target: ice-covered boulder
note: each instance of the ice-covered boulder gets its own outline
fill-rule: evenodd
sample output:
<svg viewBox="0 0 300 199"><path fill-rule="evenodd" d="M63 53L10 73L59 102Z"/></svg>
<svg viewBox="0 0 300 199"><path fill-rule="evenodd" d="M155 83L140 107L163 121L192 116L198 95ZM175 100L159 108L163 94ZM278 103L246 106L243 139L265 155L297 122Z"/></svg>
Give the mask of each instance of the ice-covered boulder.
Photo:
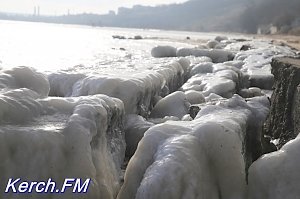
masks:
<svg viewBox="0 0 300 199"><path fill-rule="evenodd" d="M225 99L223 97L214 93L209 94L206 98L205 96L205 100L206 102L213 101L221 99Z"/></svg>
<svg viewBox="0 0 300 199"><path fill-rule="evenodd" d="M189 79L182 87L183 91L193 90L200 91L202 92L204 96L208 96L212 93L214 93L223 97L228 98L233 97L231 96L237 92L236 87L237 85L235 81L230 77L229 76L231 75L231 71L218 71L220 72L213 73L209 73L204 75L200 74L194 76Z"/></svg>
<svg viewBox="0 0 300 199"><path fill-rule="evenodd" d="M43 110L42 105L36 100L41 96L34 91L24 88L20 89L17 89L5 91L0 92L0 124L6 123L15 124L19 124L27 122L32 120L36 117L40 116L43 112Z"/></svg>
<svg viewBox="0 0 300 199"><path fill-rule="evenodd" d="M52 73L48 75L48 79L51 86L49 96L69 97L72 96L73 91L74 87L75 83L80 80L86 78L86 75L77 73L71 74L73 73L62 72L58 72L56 73Z"/></svg>
<svg viewBox="0 0 300 199"><path fill-rule="evenodd" d="M151 198L156 199L211 198L220 199L245 198L246 192L246 169L249 165L249 161L257 157L257 149L255 145L258 144L261 136L260 129L268 112L268 101L265 97L255 98L247 102L239 96L235 97L217 105L212 105L202 109L193 121L176 121L154 126L147 131L141 141L135 154L129 162L125 175L125 181L118 195L118 199L147 199Z"/></svg>
<svg viewBox="0 0 300 199"><path fill-rule="evenodd" d="M290 199L294 199L299 197L300 193L300 175L299 168L300 160L299 156L300 146L300 137L298 134L298 137L284 145L280 150L263 156L252 164L249 171L249 175L248 196L249 199L283 199L281 198Z"/></svg>
<svg viewBox="0 0 300 199"><path fill-rule="evenodd" d="M228 40L228 37L226 36L217 36L216 35L215 40L219 42L226 40Z"/></svg>
<svg viewBox="0 0 300 199"><path fill-rule="evenodd" d="M189 70L189 61L183 58L178 61L172 62L164 65L150 72L138 73L128 77L103 76L97 75L89 75L58 73L53 73L48 76L51 87L51 94L55 96L84 96L98 94L102 94L121 99L125 105L126 114L139 114L146 117L149 111L157 100L157 96L164 96L171 92L175 91L182 85ZM62 82L64 83L57 83Z"/></svg>
<svg viewBox="0 0 300 199"><path fill-rule="evenodd" d="M123 104L120 100L102 95L98 95L83 97L62 98L52 97L39 99L37 93L28 89L16 89L1 94L0 101L0 119L1 123L0 130L0 158L6 161L2 161L0 169L0 176L1 198L21 198L25 196L17 195L12 193L4 195L4 189L9 178L21 178L27 181L39 181L43 180L47 181L49 178L61 185L66 177L80 178L84 180L90 177L91 181L89 188L88 193L83 196L86 198L101 198L114 199L119 189L121 167L125 154L125 137L123 127L123 121L124 109ZM79 198L84 197L81 195L75 195L67 191L63 198ZM56 195L48 194L44 198L61 198L60 194ZM31 194L30 198L40 198L40 194Z"/></svg>
<svg viewBox="0 0 300 199"><path fill-rule="evenodd" d="M233 60L234 56L235 55L231 52L226 50L217 49L213 49L207 50L207 49L189 48L178 48L176 54L179 57L193 56L197 57L201 57L205 56L211 58L214 63L219 63L227 61Z"/></svg>
<svg viewBox="0 0 300 199"><path fill-rule="evenodd" d="M127 157L131 157L135 152L139 142L143 137L145 132L151 127L154 125L154 124L145 120L142 116L131 114L127 115L126 114L124 126L126 143L126 155Z"/></svg>
<svg viewBox="0 0 300 199"><path fill-rule="evenodd" d="M218 44L219 46L219 42L215 40L209 40L206 44L208 48L215 48Z"/></svg>
<svg viewBox="0 0 300 199"><path fill-rule="evenodd" d="M48 95L50 88L49 83L46 76L32 68L23 66L19 67L13 68L9 70L0 70L0 89L13 89L26 88L36 92L37 93L42 97L48 96Z"/></svg>
<svg viewBox="0 0 300 199"><path fill-rule="evenodd" d="M151 54L152 56L157 58L168 57L176 57L176 50L178 50L174 47L170 46L158 46L154 47L151 51Z"/></svg>
<svg viewBox="0 0 300 199"><path fill-rule="evenodd" d="M153 118L162 118L166 116L175 116L179 118L180 119L185 115L188 113L189 108L190 104L187 99L185 93L180 91L177 91L169 95L162 99L156 104L151 112L150 117Z"/></svg>
<svg viewBox="0 0 300 199"><path fill-rule="evenodd" d="M250 42L247 42L253 49L246 51L242 51L237 53L234 59L235 60L243 61L245 63L241 69L241 71L249 75L250 87L258 87L262 89L266 89L271 90L274 82L274 78L271 72L271 65L270 65L272 58L284 56L294 56L295 54L290 48L282 46L275 46L270 44L266 42L261 42L254 41ZM229 48L235 48L227 46ZM244 42L241 43L245 44Z"/></svg>
<svg viewBox="0 0 300 199"><path fill-rule="evenodd" d="M261 90L261 89L256 87L252 87L248 89L242 89L239 91L239 95L243 97L244 98L250 98L258 96L260 96L264 95Z"/></svg>
<svg viewBox="0 0 300 199"><path fill-rule="evenodd" d="M213 71L213 63L211 62L202 62L204 63L200 63L196 65L191 69L190 76L193 76L199 73L212 73Z"/></svg>
<svg viewBox="0 0 300 199"><path fill-rule="evenodd" d="M205 98L203 94L201 92L192 90L187 91L185 92L186 98L190 104L200 104L205 102Z"/></svg>

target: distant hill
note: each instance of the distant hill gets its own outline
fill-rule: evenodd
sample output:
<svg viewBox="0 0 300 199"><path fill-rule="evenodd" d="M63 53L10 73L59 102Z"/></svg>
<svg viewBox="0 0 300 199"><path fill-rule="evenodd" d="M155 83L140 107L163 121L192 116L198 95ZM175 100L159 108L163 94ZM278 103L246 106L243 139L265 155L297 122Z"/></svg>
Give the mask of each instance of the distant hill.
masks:
<svg viewBox="0 0 300 199"><path fill-rule="evenodd" d="M55 23L77 24L97 26L109 26L135 28L150 28L195 31L220 31L252 33L256 33L259 27L264 27L276 26L281 33L289 33L300 34L300 0L209 0L191 0L184 3L178 4L164 5L155 7L138 5L131 8L119 8L117 14L113 12L103 15L88 14L72 15L67 15L54 17L38 16L25 16L19 15L15 16L0 14L0 18L13 20L36 21Z"/></svg>
<svg viewBox="0 0 300 199"><path fill-rule="evenodd" d="M213 0L209 1L205 0L191 0L182 4L165 5L156 7L142 6L135 6L131 9L127 8L119 8L117 15L110 17L108 21L103 18L102 23L106 26L112 25L122 27L150 28L169 29L200 31L230 31L234 30L236 31L240 30L237 18L245 9L247 0Z"/></svg>

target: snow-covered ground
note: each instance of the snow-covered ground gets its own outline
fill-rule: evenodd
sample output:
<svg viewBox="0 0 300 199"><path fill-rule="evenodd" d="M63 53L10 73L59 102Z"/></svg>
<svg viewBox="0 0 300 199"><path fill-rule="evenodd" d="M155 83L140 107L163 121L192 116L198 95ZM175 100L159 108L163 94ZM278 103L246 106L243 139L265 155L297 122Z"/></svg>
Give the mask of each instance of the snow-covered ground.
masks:
<svg viewBox="0 0 300 199"><path fill-rule="evenodd" d="M123 40L110 38L114 30L104 30L105 46L100 54L89 51L91 42L97 38L98 29L82 29L68 26L65 34L76 30L85 36L86 31L90 33L89 43L79 42L79 49L83 44L88 51L81 55L77 51L75 62L51 62L51 64L65 63L66 67L59 70L57 66L51 68L5 66L13 63L5 56L14 56L0 50L0 60L4 60L0 67L0 100L0 188L5 187L9 177L21 177L28 180L44 180L50 177L60 182L66 177L92 178L92 183L87 195L45 195L46 198L68 198L131 199L135 198L148 199L195 199L218 198L233 199L254 198L282 198L289 194L291 199L299 193L296 188L299 183L298 174L291 175L288 171L297 169L297 139L286 145L279 151L262 157L256 161L262 152L262 127L269 110L269 99L273 82L270 63L272 58L278 56L294 56L294 52L286 46L275 46L267 41L246 40L224 37L207 36L208 42L196 44L178 42L179 34L154 33L158 35L142 35L145 39L139 40L127 39ZM4 196L1 191L0 198L22 198L23 196L10 194ZM68 41L73 51L76 36L72 35ZM124 164L126 159L130 159L123 180ZM39 64L41 60L48 61L46 57L39 57L40 61L23 62ZM58 31L61 27L48 25L48 29ZM123 30L121 34L127 36L134 33ZM92 54L98 57L91 61L89 57ZM20 60L24 60L25 53L21 53ZM33 194L32 198L39 198L38 194ZM47 57L51 58L51 53L47 51ZM66 59L71 59L72 56L66 55ZM22 52L23 47L15 51ZM201 34L193 36L201 38ZM89 61L82 61L81 57Z"/></svg>

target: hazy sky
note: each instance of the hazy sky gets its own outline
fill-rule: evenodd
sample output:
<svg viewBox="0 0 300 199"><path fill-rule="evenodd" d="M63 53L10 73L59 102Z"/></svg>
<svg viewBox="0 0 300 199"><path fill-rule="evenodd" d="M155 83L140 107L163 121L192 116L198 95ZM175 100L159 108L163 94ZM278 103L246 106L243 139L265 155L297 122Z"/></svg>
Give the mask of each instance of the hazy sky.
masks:
<svg viewBox="0 0 300 199"><path fill-rule="evenodd" d="M106 13L110 10L117 10L118 7L131 7L138 4L141 5L156 5L163 4L178 3L188 1L186 0L0 0L0 12L11 12L26 13L30 14L34 12L34 7L39 5L41 14L53 15L66 14L70 9L70 13L80 13L84 12L91 13L89 12L96 13Z"/></svg>

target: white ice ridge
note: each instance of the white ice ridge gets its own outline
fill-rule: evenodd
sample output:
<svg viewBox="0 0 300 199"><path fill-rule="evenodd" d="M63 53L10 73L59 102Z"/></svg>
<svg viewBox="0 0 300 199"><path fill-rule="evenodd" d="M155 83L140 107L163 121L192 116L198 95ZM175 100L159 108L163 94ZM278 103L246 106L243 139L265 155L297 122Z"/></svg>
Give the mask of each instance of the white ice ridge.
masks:
<svg viewBox="0 0 300 199"><path fill-rule="evenodd" d="M288 199L292 199L299 198L300 194L300 174L299 170L300 160L300 137L298 134L298 137L284 145L280 150L263 156L255 162L253 164L250 168L249 173L249 183L248 198L251 199L281 199L283 198Z"/></svg>
<svg viewBox="0 0 300 199"><path fill-rule="evenodd" d="M118 195L118 199L195 199L215 199L243 199L246 195L246 175L245 171L249 153L245 141L250 132L257 138L261 137L259 131L268 112L269 104L267 97L255 97L246 102L244 99L236 95L228 100L221 101L216 105L207 106L200 111L195 120L188 122L169 122L151 127L145 134L138 146L137 150L128 165L125 175L125 181Z"/></svg>
<svg viewBox="0 0 300 199"><path fill-rule="evenodd" d="M120 187L120 173L125 154L125 138L123 126L124 106L121 100L103 95L98 95L78 97L69 97L63 98L42 96L43 92L39 92L39 86L46 85L47 79L42 77L31 68L13 69L7 73L2 73L1 84L7 87L0 89L0 157L1 161L0 165L0 183L1 191L0 198L24 198L24 195L4 194L4 189L9 178L21 178L28 181L38 181L52 179L60 184L67 177L87 179L91 177L92 181L86 198L100 198L111 199L115 198ZM18 74L19 70L25 71L24 79L6 74ZM56 195L44 195L43 198L60 198L61 194ZM63 198L80 198L80 195L76 196L66 194ZM41 196L37 194L29 196L33 198L40 198Z"/></svg>
<svg viewBox="0 0 300 199"><path fill-rule="evenodd" d="M122 100L125 106L126 114L131 114L131 113L144 115L148 115L149 108L153 107L156 97L163 96L163 97L171 92L176 91L184 82L185 78L189 71L190 63L188 59L183 58L178 61L162 66L155 70L134 74L128 78L91 75L73 74L60 72L51 74L48 76L51 87L50 94L52 96L82 96L98 94L105 94L109 96L118 98Z"/></svg>
<svg viewBox="0 0 300 199"><path fill-rule="evenodd" d="M37 72L33 69L28 67L18 67L8 70L1 70L1 67L0 70L0 95L2 90L14 89L21 88L26 88L31 90L34 91L41 96L48 96L48 95L50 88L49 83L46 76L44 74Z"/></svg>

